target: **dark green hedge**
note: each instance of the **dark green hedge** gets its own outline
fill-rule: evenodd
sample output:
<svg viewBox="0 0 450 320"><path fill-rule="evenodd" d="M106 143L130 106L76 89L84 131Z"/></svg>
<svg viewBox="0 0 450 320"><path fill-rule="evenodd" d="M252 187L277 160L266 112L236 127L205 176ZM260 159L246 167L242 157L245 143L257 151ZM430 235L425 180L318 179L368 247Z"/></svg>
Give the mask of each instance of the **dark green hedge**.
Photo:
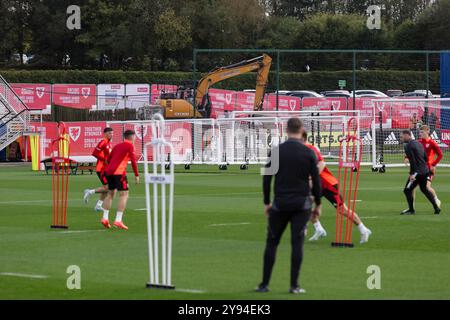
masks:
<svg viewBox="0 0 450 320"><path fill-rule="evenodd" d="M134 71L107 71L73 70L5 70L0 72L0 74L12 83L26 82L33 83L148 83L178 84L192 80L192 73L186 72L156 72ZM383 91L390 89L399 89L406 91L426 88L426 73L422 71L369 70L369 71L356 71L356 83L357 89L377 89ZM316 71L311 73L288 72L280 72L280 89L289 90L314 90L319 91L323 90L336 89L338 85L338 80L347 80L347 89L352 89L352 71ZM247 74L224 81L214 87L234 90L251 89L255 87L255 74ZM432 71L429 75L430 90L434 93L439 93L439 71ZM269 90L274 90L276 86L276 75L272 71L269 82Z"/></svg>
<svg viewBox="0 0 450 320"><path fill-rule="evenodd" d="M94 111L83 109L79 109L60 106L53 105L52 108L51 114L42 116L44 121L50 121L54 122L61 121L116 121L137 120L138 117L136 109L118 109L113 111L111 110L98 110Z"/></svg>

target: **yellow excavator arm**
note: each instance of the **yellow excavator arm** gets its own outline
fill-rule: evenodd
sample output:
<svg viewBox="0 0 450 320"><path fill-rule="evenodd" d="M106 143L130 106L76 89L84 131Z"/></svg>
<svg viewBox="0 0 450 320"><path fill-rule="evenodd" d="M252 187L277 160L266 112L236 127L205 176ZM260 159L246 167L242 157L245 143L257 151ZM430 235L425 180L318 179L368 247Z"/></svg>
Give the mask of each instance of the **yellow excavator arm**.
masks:
<svg viewBox="0 0 450 320"><path fill-rule="evenodd" d="M165 97L160 99L159 104L163 108L164 117L170 119L179 118L210 117L211 109L211 103L208 92L209 88L213 85L219 82L248 72L257 71L256 88L254 106L254 110L258 111L263 109L263 105L265 90L267 83L272 60L270 56L264 54L261 56L253 59L247 60L231 65L225 67L221 67L214 70L200 80L195 93L195 97L187 98L177 94L176 97Z"/></svg>
<svg viewBox="0 0 450 320"><path fill-rule="evenodd" d="M269 73L272 61L271 57L265 54L262 55L262 56L240 62L229 66L217 68L201 79L198 84L195 96L195 103L199 111L200 110L207 110L210 106L208 91L211 86L219 82L248 72L257 71L256 89L255 93L254 110L258 111L263 109L263 105L265 90L268 80Z"/></svg>

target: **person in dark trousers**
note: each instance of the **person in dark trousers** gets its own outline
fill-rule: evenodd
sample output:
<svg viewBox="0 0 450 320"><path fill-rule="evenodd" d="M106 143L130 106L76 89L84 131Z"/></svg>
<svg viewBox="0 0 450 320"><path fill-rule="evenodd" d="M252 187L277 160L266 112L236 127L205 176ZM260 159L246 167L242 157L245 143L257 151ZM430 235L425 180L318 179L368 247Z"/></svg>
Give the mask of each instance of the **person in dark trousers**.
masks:
<svg viewBox="0 0 450 320"><path fill-rule="evenodd" d="M255 291L260 292L269 292L268 287L275 259L277 248L283 233L289 223L291 224L291 237L292 251L291 256L290 293L296 294L306 292L299 285L298 281L303 255L303 246L306 226L312 214L320 214L321 206L321 182L317 165L317 159L313 151L302 143L303 125L299 118L290 118L287 125L288 140L272 150L271 161L267 164L266 169L270 168L272 175L264 174L263 181L263 186L265 213L268 219L266 246L264 254L263 277L262 281ZM270 195L271 183L273 174L275 175L274 192L275 193L273 203L270 202ZM315 206L313 210L313 201L311 195L314 196Z"/></svg>
<svg viewBox="0 0 450 320"><path fill-rule="evenodd" d="M408 215L415 214L413 191L418 185L421 191L433 205L435 214L439 214L441 210L440 210L433 195L427 187L427 184L430 179L430 173L427 161L428 160L424 149L421 143L412 139L411 130L404 130L402 133L402 140L404 143L405 152L410 164L410 170L408 179L405 186L404 191L408 204L408 208L400 213L403 215Z"/></svg>

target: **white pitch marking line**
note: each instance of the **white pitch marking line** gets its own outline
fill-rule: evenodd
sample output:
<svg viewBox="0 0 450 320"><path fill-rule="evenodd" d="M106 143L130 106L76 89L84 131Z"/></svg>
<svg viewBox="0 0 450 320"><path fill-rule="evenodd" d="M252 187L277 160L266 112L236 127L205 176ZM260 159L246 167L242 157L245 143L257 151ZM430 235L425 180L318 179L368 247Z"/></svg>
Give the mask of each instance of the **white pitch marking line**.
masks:
<svg viewBox="0 0 450 320"><path fill-rule="evenodd" d="M377 219L380 217L376 216L370 216L366 217L359 217L362 219Z"/></svg>
<svg viewBox="0 0 450 320"><path fill-rule="evenodd" d="M145 211L148 209L144 208L139 208L141 209L134 209L134 211Z"/></svg>
<svg viewBox="0 0 450 320"><path fill-rule="evenodd" d="M6 276L21 277L25 278L40 279L44 279L49 277L45 275L26 274L18 273L2 272L1 274L0 272L0 276Z"/></svg>
<svg viewBox="0 0 450 320"><path fill-rule="evenodd" d="M208 225L211 227L228 226L246 225L252 224L248 222L243 222L241 223L230 223L218 224L214 224Z"/></svg>
<svg viewBox="0 0 450 320"><path fill-rule="evenodd" d="M53 200L26 200L24 201L19 200L15 201L1 201L0 204L12 204L29 203L41 203L50 202Z"/></svg>
<svg viewBox="0 0 450 320"><path fill-rule="evenodd" d="M206 291L205 290L189 289L175 289L175 291L180 292L191 293L195 293L199 294L206 293Z"/></svg>
<svg viewBox="0 0 450 320"><path fill-rule="evenodd" d="M351 200L349 201L356 202L362 202L362 200L358 200L360 199L356 200Z"/></svg>
<svg viewBox="0 0 450 320"><path fill-rule="evenodd" d="M57 232L55 233L62 234L79 233L96 232L104 232L107 230L71 230L69 231L65 231Z"/></svg>

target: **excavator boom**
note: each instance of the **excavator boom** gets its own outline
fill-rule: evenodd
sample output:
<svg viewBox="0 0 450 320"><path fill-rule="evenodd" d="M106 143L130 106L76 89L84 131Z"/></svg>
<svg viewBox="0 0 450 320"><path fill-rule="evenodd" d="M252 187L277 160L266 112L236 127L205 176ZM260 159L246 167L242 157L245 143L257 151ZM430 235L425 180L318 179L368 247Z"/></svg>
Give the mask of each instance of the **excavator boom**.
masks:
<svg viewBox="0 0 450 320"><path fill-rule="evenodd" d="M263 54L262 56L247 60L234 64L225 67L221 67L214 70L200 80L194 97L191 94L185 95L183 90L178 90L176 96L172 98L162 98L159 103L163 109L165 118L182 118L210 117L211 111L211 104L208 92L211 86L221 81L246 73L255 71L257 72L256 87L254 106L254 111L262 110L263 106L264 96L272 60L270 56Z"/></svg>
<svg viewBox="0 0 450 320"><path fill-rule="evenodd" d="M254 71L257 71L256 89L255 94L254 109L255 111L262 110L264 98L265 90L267 83L272 60L270 56L263 54L262 56L247 60L234 64L225 67L221 67L214 70L200 80L196 91L195 100L196 105L199 110L204 110L208 108L209 99L208 96L208 91L211 86L221 81L243 74Z"/></svg>

